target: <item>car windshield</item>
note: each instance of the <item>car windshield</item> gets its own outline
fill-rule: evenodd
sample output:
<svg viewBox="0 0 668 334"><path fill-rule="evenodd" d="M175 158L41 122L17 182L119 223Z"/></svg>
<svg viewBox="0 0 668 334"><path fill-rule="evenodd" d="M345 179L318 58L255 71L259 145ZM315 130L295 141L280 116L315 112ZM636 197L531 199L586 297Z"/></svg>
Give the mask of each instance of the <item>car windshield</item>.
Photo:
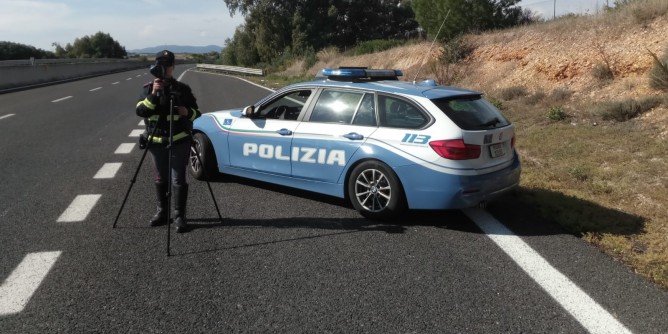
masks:
<svg viewBox="0 0 668 334"><path fill-rule="evenodd" d="M509 125L508 120L492 105L480 96L469 96L461 97L432 99L431 101L453 121L458 126L464 130L481 130L504 127Z"/></svg>

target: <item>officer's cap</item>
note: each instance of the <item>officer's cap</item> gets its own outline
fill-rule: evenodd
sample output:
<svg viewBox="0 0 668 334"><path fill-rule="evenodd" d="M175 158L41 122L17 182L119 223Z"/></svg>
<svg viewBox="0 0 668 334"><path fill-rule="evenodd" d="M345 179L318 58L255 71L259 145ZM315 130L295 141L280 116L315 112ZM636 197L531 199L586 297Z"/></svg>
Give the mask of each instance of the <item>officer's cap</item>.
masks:
<svg viewBox="0 0 668 334"><path fill-rule="evenodd" d="M156 54L155 59L156 57L156 62L166 66L170 66L174 64L175 57L173 53L167 50L164 50L157 53Z"/></svg>

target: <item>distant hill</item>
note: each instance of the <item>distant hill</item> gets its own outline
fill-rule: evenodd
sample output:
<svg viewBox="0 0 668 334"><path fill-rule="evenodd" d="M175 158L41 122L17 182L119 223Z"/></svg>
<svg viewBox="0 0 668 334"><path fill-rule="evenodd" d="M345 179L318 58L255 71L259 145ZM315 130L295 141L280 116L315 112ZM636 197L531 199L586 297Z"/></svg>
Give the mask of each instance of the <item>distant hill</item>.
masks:
<svg viewBox="0 0 668 334"><path fill-rule="evenodd" d="M220 46L215 45L199 46L168 45L160 45L158 46L145 48L141 49L127 50L128 53L141 54L153 54L166 49L175 53L202 54L212 52L220 52L223 48Z"/></svg>

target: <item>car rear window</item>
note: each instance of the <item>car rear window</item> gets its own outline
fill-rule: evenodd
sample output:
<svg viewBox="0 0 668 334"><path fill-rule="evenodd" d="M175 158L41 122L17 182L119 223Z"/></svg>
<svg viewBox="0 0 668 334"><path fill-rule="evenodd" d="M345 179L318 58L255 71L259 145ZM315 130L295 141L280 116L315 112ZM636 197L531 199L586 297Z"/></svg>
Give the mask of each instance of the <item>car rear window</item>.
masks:
<svg viewBox="0 0 668 334"><path fill-rule="evenodd" d="M431 101L442 111L458 126L464 130L480 130L504 127L510 124L508 120L490 103L480 96L467 96L463 97L432 99Z"/></svg>

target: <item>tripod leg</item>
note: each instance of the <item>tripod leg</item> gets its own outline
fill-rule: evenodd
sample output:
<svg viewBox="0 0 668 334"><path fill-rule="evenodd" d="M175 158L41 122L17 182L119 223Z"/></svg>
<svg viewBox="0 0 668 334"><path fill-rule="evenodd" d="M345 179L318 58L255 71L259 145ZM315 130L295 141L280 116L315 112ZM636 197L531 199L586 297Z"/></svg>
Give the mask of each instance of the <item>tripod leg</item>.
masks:
<svg viewBox="0 0 668 334"><path fill-rule="evenodd" d="M168 156L168 173L167 182L169 182L167 200L168 198L168 217L167 215L168 223L166 224L167 228L167 256L170 257L171 224L171 207L173 186L172 173L172 158L173 136L173 118L174 114L173 110L174 106L174 98L172 94L170 94L169 111L169 133Z"/></svg>
<svg viewBox="0 0 668 334"><path fill-rule="evenodd" d="M130 186L129 187L125 195L124 199L115 219L112 228L115 228L117 224L118 220L125 205L131 190L133 186L136 181L137 176L145 158L148 151L148 146L150 146L150 142L149 142L141 158L138 166L131 180Z"/></svg>
<svg viewBox="0 0 668 334"><path fill-rule="evenodd" d="M206 181L209 190L221 224L223 223L223 219L216 201L212 188L210 184L208 174L207 176L207 171L200 158L200 152L197 143L193 137L192 142L192 148L194 149L194 153L197 160L197 162L201 167L204 174L204 178Z"/></svg>
<svg viewBox="0 0 668 334"><path fill-rule="evenodd" d="M211 186L209 181L207 180L206 182L210 192L211 196L221 224L223 223L223 219L218 206Z"/></svg>

